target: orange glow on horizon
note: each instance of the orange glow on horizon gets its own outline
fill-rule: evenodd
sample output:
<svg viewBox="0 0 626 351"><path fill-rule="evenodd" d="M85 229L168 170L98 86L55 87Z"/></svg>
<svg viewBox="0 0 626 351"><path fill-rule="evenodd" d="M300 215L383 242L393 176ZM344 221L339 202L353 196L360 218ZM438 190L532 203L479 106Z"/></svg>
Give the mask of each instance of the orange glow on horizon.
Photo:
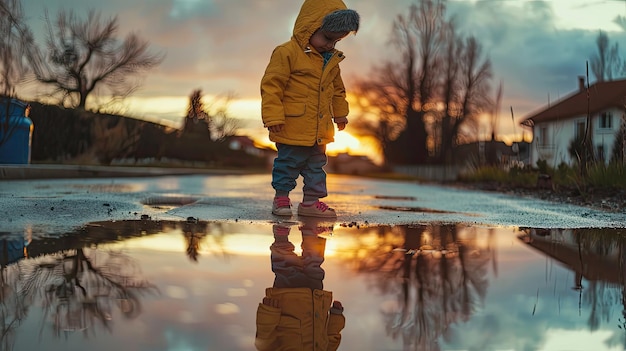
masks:
<svg viewBox="0 0 626 351"><path fill-rule="evenodd" d="M327 153L330 155L336 155L340 153L349 153L352 151L357 151L361 149L361 145L360 141L356 137L349 133L345 131L340 131L335 134L335 141L327 145Z"/></svg>
<svg viewBox="0 0 626 351"><path fill-rule="evenodd" d="M147 97L131 97L126 102L126 108L136 112L140 118L162 124L167 126L180 128L188 101L188 97L182 96L157 98ZM257 99L235 99L229 103L228 113L231 117L241 120L243 124L248 124L249 128L243 128L239 129L240 134L249 136L258 147L275 149L274 143L269 140L267 129L263 128L259 114L261 101ZM367 138L361 137L350 133L348 124L348 130L336 131L334 142L327 144L327 152L329 156L336 156L342 153L357 156L367 155L373 162L380 164L383 158L378 149L375 142ZM156 105L164 114L147 117ZM205 99L209 101L216 98L206 94ZM350 95L348 99L354 99Z"/></svg>
<svg viewBox="0 0 626 351"><path fill-rule="evenodd" d="M336 156L341 153L346 153L353 156L368 156L374 163L381 164L383 159L374 142L365 138L355 136L344 130L336 133L334 142L328 144L327 149L327 154L330 156ZM268 135L264 135L260 138L256 137L250 137L254 140L257 147L276 149L274 143L270 141Z"/></svg>

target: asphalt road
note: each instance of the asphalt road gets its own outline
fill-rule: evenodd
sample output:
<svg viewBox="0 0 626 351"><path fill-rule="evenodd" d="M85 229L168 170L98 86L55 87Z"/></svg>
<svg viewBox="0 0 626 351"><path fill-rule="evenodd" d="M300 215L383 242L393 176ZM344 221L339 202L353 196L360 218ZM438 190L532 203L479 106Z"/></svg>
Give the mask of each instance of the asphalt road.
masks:
<svg viewBox="0 0 626 351"><path fill-rule="evenodd" d="M171 176L53 179L0 180L0 233L16 235L28 234L33 236L62 235L92 221L133 219L170 220L187 220L190 216L200 220L265 222L278 221L298 221L297 214L290 218L282 218L270 215L272 195L269 174L251 175L175 175ZM324 200L338 211L338 223L344 225L405 224L433 222L478 225L547 228L626 228L626 218L624 214L605 212L588 208L488 192L464 190L415 182L379 180L348 176L328 175L329 196ZM291 197L295 209L302 196L300 182Z"/></svg>

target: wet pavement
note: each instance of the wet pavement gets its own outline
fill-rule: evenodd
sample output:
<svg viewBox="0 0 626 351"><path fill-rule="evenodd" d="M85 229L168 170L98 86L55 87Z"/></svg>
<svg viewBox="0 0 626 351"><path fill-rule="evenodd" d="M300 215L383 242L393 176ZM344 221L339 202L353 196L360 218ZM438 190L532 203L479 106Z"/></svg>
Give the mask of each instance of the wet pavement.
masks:
<svg viewBox="0 0 626 351"><path fill-rule="evenodd" d="M0 232L12 234L28 231L34 236L65 233L89 222L107 220L140 219L143 215L156 220L182 220L192 217L202 220L264 222L281 219L269 214L273 193L270 184L271 178L269 174L251 175L200 175L139 178L50 179L0 181ZM427 223L432 222L546 228L621 228L626 226L626 215L523 197L479 191L471 191L412 182L388 181L346 176L328 175L329 198L324 199L339 213L339 223L400 224ZM302 197L300 181L291 198L294 209Z"/></svg>
<svg viewBox="0 0 626 351"><path fill-rule="evenodd" d="M255 350L257 311L268 289L323 289L343 304L345 321L339 350L608 350L626 350L626 243L624 215L530 199L419 184L337 176L329 176L329 201L341 214L336 221L320 221L297 217L279 218L267 214L272 195L268 186L269 175L213 176L199 175L141 178L26 180L0 182L2 290L2 350ZM280 302L286 306L292 302L286 297ZM272 349L285 341L278 338ZM292 198L297 207L298 192Z"/></svg>

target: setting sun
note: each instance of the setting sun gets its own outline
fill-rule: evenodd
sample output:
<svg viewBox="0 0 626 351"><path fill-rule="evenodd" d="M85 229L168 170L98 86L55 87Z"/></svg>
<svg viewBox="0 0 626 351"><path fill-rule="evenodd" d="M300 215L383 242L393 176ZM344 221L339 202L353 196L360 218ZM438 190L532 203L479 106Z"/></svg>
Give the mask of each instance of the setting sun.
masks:
<svg viewBox="0 0 626 351"><path fill-rule="evenodd" d="M349 153L361 150L361 144L359 140L355 137L349 133L345 131L341 131L336 133L334 137L335 141L327 145L327 152L331 155L335 155L339 153Z"/></svg>
<svg viewBox="0 0 626 351"><path fill-rule="evenodd" d="M157 99L141 97L130 97L125 103L124 108L135 111L139 118L148 120L179 129L182 125L189 98L182 96ZM262 126L260 115L260 99L235 99L228 104L228 114L242 122L237 134L249 136L258 147L265 147L275 149L274 143L270 141L267 129ZM334 141L327 145L327 152L329 156L336 156L342 153L347 153L351 155L366 155L374 162L378 164L382 163L380 152L372 140L354 135L346 130L341 131L335 130ZM150 109L157 106L163 114L150 113ZM216 97L207 95L206 101L209 106Z"/></svg>

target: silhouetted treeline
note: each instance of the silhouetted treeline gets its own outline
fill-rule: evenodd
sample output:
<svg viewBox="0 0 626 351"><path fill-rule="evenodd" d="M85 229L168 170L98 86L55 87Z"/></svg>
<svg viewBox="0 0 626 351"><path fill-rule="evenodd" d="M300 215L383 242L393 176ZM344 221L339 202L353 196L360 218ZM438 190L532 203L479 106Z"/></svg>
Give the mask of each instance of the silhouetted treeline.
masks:
<svg viewBox="0 0 626 351"><path fill-rule="evenodd" d="M116 159L152 159L155 163L167 159L202 162L209 166L236 167L262 167L265 163L264 158L248 154L243 150L230 150L228 140L212 141L207 133L186 132L151 122L117 115L93 113L88 111L69 109L32 102L30 116L34 125L32 140L31 159L33 163L51 162L56 163L62 162L84 164L100 164L107 165Z"/></svg>

